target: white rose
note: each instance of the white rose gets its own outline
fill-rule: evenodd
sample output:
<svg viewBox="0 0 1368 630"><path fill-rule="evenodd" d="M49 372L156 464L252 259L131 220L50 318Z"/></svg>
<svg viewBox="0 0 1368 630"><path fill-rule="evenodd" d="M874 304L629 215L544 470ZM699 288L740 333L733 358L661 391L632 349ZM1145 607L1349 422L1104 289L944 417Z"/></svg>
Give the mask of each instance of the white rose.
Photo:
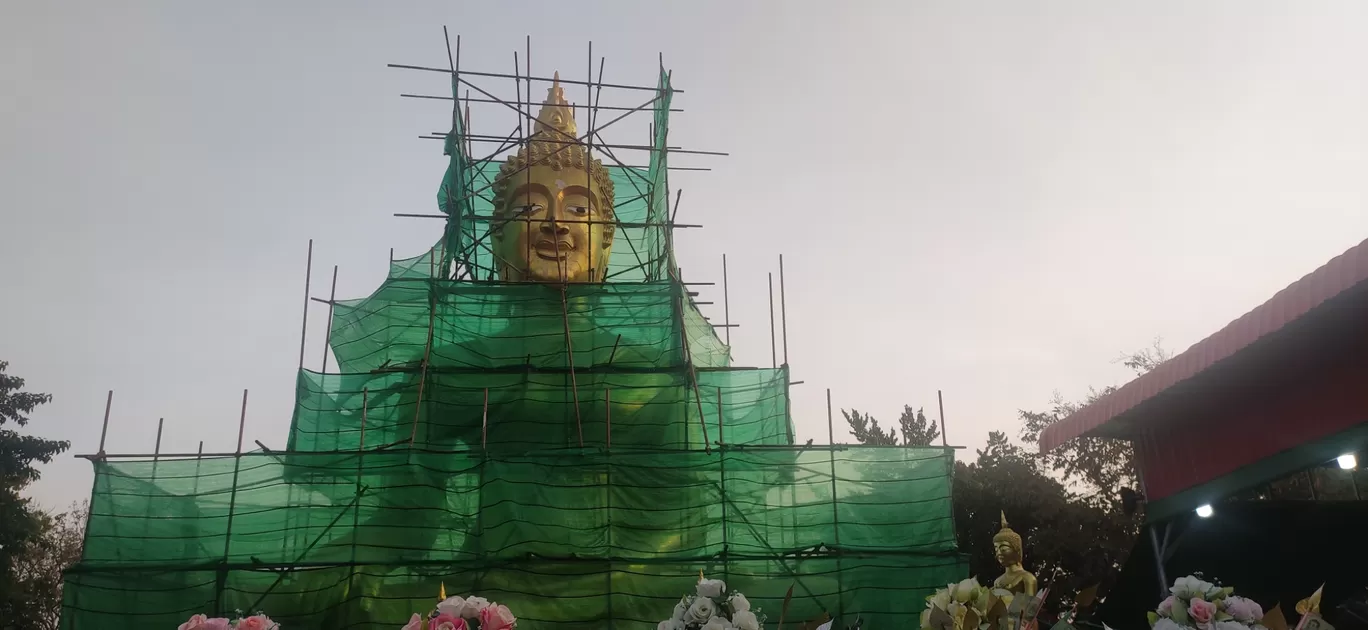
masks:
<svg viewBox="0 0 1368 630"><path fill-rule="evenodd" d="M719 597L725 592L726 588L725 582L721 580L709 579L699 580L697 587L697 595L710 598Z"/></svg>
<svg viewBox="0 0 1368 630"><path fill-rule="evenodd" d="M1155 623L1151 630L1185 630L1185 627L1168 618L1160 618Z"/></svg>
<svg viewBox="0 0 1368 630"><path fill-rule="evenodd" d="M437 604L436 608L439 613L450 615L456 617L460 617L467 601L459 596L454 596L448 598Z"/></svg>
<svg viewBox="0 0 1368 630"><path fill-rule="evenodd" d="M481 611L488 607L490 603L486 598L475 596L466 599L461 613L462 618L475 619L479 617Z"/></svg>
<svg viewBox="0 0 1368 630"><path fill-rule="evenodd" d="M1186 576L1176 580L1173 587L1169 588L1171 593L1181 599L1187 600L1196 597L1206 597L1207 593L1211 591L1215 588L1213 584L1199 579L1194 576Z"/></svg>
<svg viewBox="0 0 1368 630"><path fill-rule="evenodd" d="M691 603L688 598L681 598L680 602L675 605L672 619L682 621L685 617L685 615L689 608Z"/></svg>
<svg viewBox="0 0 1368 630"><path fill-rule="evenodd" d="M675 619L670 619L659 623L656 630L685 630L685 625L681 620Z"/></svg>
<svg viewBox="0 0 1368 630"><path fill-rule="evenodd" d="M735 630L735 627L726 619L722 617L713 617L702 626L701 630Z"/></svg>
<svg viewBox="0 0 1368 630"><path fill-rule="evenodd" d="M969 601L975 590L979 586L976 580L972 577L961 581L952 587L952 594L955 601L962 603Z"/></svg>
<svg viewBox="0 0 1368 630"><path fill-rule="evenodd" d="M928 601L928 606L944 610L946 610L951 602L950 589L939 589Z"/></svg>
<svg viewBox="0 0 1368 630"><path fill-rule="evenodd" d="M689 608L685 613L684 620L686 624L702 624L706 623L716 615L717 611L716 604L710 599L706 597L698 597L691 604Z"/></svg>
<svg viewBox="0 0 1368 630"><path fill-rule="evenodd" d="M1212 630L1249 630L1249 627L1242 623L1232 620L1228 620L1224 621L1217 621L1212 623Z"/></svg>
<svg viewBox="0 0 1368 630"><path fill-rule="evenodd" d="M734 612L742 612L750 610L751 606L748 600L743 594L738 592L732 595L729 601L730 606Z"/></svg>
<svg viewBox="0 0 1368 630"><path fill-rule="evenodd" d="M753 612L747 611L738 611L733 614L732 619L733 625L739 630L760 630L760 623L757 617Z"/></svg>

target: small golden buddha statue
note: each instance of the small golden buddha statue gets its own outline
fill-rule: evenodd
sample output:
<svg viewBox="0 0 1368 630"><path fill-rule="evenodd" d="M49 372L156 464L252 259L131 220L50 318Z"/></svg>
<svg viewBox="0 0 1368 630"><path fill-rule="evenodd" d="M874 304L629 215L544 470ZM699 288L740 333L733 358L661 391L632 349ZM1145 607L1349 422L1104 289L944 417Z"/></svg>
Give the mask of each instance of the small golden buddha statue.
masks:
<svg viewBox="0 0 1368 630"><path fill-rule="evenodd" d="M1002 513L1000 530L993 538L993 545L996 559L1004 569L1004 573L994 581L993 588L1006 590L1016 594L1035 595L1037 591L1037 581L1035 576L1023 568L1022 563L1024 558L1022 537L1010 528L1005 518L1005 513Z"/></svg>
<svg viewBox="0 0 1368 630"><path fill-rule="evenodd" d="M587 146L578 140L574 114L558 81L558 72L527 142L503 165L493 187L494 200L493 249L502 281L561 282L598 282L605 279L616 225L614 219L614 185L605 166L589 155Z"/></svg>

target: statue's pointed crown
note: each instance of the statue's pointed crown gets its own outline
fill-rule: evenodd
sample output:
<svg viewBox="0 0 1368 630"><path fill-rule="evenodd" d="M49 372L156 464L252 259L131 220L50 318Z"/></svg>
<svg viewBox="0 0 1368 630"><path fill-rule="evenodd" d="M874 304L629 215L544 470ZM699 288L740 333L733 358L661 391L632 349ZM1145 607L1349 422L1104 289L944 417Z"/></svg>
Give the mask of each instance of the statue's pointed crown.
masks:
<svg viewBox="0 0 1368 630"><path fill-rule="evenodd" d="M1000 531L993 537L994 542L1005 540L1011 542L1018 551L1022 550L1023 544L1022 537L1017 533L1011 529L1005 517L1005 511L1000 511Z"/></svg>
<svg viewBox="0 0 1368 630"><path fill-rule="evenodd" d="M565 99L564 91L559 82L559 74L557 70L553 78L553 84L548 90L548 94L537 116L534 126L534 134L547 134L558 140L577 140L577 128L571 104Z"/></svg>

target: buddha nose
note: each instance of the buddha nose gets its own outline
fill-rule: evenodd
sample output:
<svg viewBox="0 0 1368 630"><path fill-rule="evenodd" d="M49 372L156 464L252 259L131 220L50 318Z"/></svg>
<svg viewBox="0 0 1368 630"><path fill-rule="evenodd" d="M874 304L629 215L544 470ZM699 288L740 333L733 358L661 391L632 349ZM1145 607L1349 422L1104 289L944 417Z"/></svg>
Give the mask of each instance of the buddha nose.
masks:
<svg viewBox="0 0 1368 630"><path fill-rule="evenodd" d="M569 232L568 227L558 222L553 215L549 220L544 220L540 226L540 230L543 234L550 235L564 235Z"/></svg>

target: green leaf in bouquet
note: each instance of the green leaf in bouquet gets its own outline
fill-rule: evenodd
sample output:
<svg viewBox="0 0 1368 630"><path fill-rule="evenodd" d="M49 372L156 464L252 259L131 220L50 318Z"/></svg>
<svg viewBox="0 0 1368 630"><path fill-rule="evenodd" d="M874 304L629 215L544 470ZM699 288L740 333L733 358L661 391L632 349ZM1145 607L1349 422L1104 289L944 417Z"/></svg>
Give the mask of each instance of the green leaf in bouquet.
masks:
<svg viewBox="0 0 1368 630"><path fill-rule="evenodd" d="M1067 612L1060 616L1059 620L1051 628L1051 630L1074 630L1073 626L1069 623L1070 619L1070 614Z"/></svg>
<svg viewBox="0 0 1368 630"><path fill-rule="evenodd" d="M1153 628L1159 618L1158 614L1153 611L1149 611L1147 615L1148 622L1150 627Z"/></svg>
<svg viewBox="0 0 1368 630"><path fill-rule="evenodd" d="M1187 626L1191 625L1186 608L1186 603L1182 600L1176 600L1171 609L1170 615L1173 621L1183 626Z"/></svg>

